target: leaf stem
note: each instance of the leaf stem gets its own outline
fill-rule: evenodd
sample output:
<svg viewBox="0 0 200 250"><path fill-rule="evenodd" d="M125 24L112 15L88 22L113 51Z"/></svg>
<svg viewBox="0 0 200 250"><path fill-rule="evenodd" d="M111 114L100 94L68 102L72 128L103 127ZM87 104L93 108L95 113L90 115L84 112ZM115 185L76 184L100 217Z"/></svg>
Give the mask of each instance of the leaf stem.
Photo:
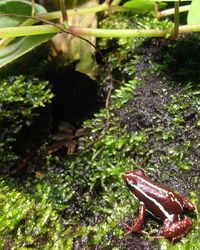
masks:
<svg viewBox="0 0 200 250"><path fill-rule="evenodd" d="M60 29L57 27L50 25L39 25L35 26L31 26L13 27L0 28L0 38L13 37L29 36L34 35L45 34L56 33L60 32Z"/></svg>
<svg viewBox="0 0 200 250"><path fill-rule="evenodd" d="M109 38L118 37L124 37L122 38L131 37L167 37L171 34L171 30L163 30L153 29L149 30L145 29L100 29L84 28L77 26L70 26L70 29L65 31L72 34L80 36L89 36ZM58 27L56 27L52 25L39 25L35 26L15 27L12 27L0 28L0 38L13 37L29 36L34 35L54 33L58 33L62 31L63 31L63 27L62 30L57 26ZM200 32L200 25L181 25L183 26L179 26L179 33L181 34L191 32Z"/></svg>
<svg viewBox="0 0 200 250"><path fill-rule="evenodd" d="M35 14L35 1L33 0L31 0L32 4L32 9L31 16L34 16Z"/></svg>
<svg viewBox="0 0 200 250"><path fill-rule="evenodd" d="M0 38L9 38L25 36L38 35L56 33L63 32L70 33L76 36L90 36L106 38L121 37L125 38L128 37L168 37L173 34L173 30L165 29L166 30L152 29L105 29L85 28L78 26L70 26L69 29L64 29L63 27L57 24L51 25L46 24L48 25L26 26L12 27L0 28ZM196 25L185 25L179 26L179 34L191 32L200 32L200 24Z"/></svg>
<svg viewBox="0 0 200 250"><path fill-rule="evenodd" d="M93 6L85 8L71 9L67 10L67 15L69 16L78 15L82 15L90 13L95 13L103 11L109 10L109 5L106 3L101 4L96 6ZM61 16L61 12L59 11L54 11L56 12L52 12L45 14L39 15L39 17L44 19L47 20L59 19Z"/></svg>
<svg viewBox="0 0 200 250"><path fill-rule="evenodd" d="M73 34L80 36L91 36L108 38L119 37L124 37L122 38L131 37L169 37L173 34L173 30L165 29L166 30L150 29L151 30L143 29L98 29L84 28L76 26L71 26L70 31ZM200 24L196 25L183 25L179 26L179 34L182 34L192 32L200 32Z"/></svg>
<svg viewBox="0 0 200 250"><path fill-rule="evenodd" d="M122 37L126 38L127 37L163 37L169 31L163 30L154 29L150 30L144 29L100 29L84 28L76 26L71 26L70 31L73 34L81 36L92 36L104 38Z"/></svg>
<svg viewBox="0 0 200 250"><path fill-rule="evenodd" d="M175 8L169 8L171 9L167 9L159 12L159 16L157 17L165 17L170 15L174 15L175 11ZM189 11L189 10L191 6L192 5L187 5L183 6L180 6L179 9L179 13Z"/></svg>

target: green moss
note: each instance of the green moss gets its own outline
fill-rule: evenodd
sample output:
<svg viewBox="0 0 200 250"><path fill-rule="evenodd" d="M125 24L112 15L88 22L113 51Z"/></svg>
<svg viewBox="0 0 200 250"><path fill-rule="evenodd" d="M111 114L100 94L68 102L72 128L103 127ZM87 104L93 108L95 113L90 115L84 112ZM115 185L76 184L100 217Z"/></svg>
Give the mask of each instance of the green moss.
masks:
<svg viewBox="0 0 200 250"><path fill-rule="evenodd" d="M1 170L5 169L5 170L20 158L20 155L16 154L13 149L13 146L19 134L26 128L30 127L34 120L39 116L38 112L38 108L43 107L50 102L53 96L52 92L47 87L49 82L40 82L37 80L28 80L21 76L16 77L10 77L9 79L1 80L0 83L0 101L1 105L0 110L0 150L0 158Z"/></svg>
<svg viewBox="0 0 200 250"><path fill-rule="evenodd" d="M8 178L0 182L0 248L10 247L12 249L99 249L107 248L112 249L131 249L135 248L148 249L171 249L170 241L164 239L150 242L151 236L157 235L161 227L162 223L147 215L143 228L150 235L133 235L127 236L123 227L123 223L131 224L136 217L138 205L135 199L128 193L121 176L126 171L140 167L144 168L149 176L159 182L167 185L191 198L197 209L195 213L187 214L195 221L191 231L172 247L176 249L199 249L199 209L198 194L200 186L199 171L199 117L200 105L198 93L198 83L194 89L189 83L183 86L170 79L164 70L166 66L155 64L152 56L159 56L154 39L141 48L142 40L126 40L115 40L113 51L105 55L110 65L101 77L104 78L103 85L109 84L110 79L106 73L111 69L113 75L120 73L120 83L127 82L120 86L116 86L111 96L109 110L110 114L109 128L104 136L107 110L103 109L95 115L94 119L85 122L84 127L91 132L80 140L78 146L79 154L65 158L54 155L47 155L45 164L46 172L42 178L30 175L23 178ZM29 102L25 100L29 92L24 82L25 93L20 88L18 97L16 90L12 92L18 109L13 111L16 116L15 126L18 127L19 117L28 117L35 113L34 104L31 100L35 98L33 92ZM39 92L43 91L37 102L39 106L50 101L51 94L41 86ZM130 26L131 19L124 19L123 13L120 19ZM106 49L110 42L105 40L101 47ZM111 14L110 25L115 23ZM29 109L24 113L24 107ZM139 25L145 25L144 21ZM21 95L24 101L20 101ZM154 19L150 19L152 24ZM177 49L175 45L172 49Z"/></svg>
<svg viewBox="0 0 200 250"><path fill-rule="evenodd" d="M109 39L105 38L98 41L98 47L102 50L103 54L102 60L107 62L106 63L105 67L100 66L100 69L98 81L100 85L104 85L108 86L112 76L113 81L117 84L121 83L126 84L130 80L132 81L134 76L138 74L138 64L140 59L139 55L141 51L141 45L145 40L145 38L131 38ZM126 12L124 13L110 13L107 18L103 17L103 19L99 24L99 28L112 29L121 29L125 28L140 29L152 29L156 28L161 29L172 29L172 23L167 20L157 20L151 16L147 16L134 14L130 12Z"/></svg>
<svg viewBox="0 0 200 250"><path fill-rule="evenodd" d="M96 149L91 162L90 171L96 165L95 178L91 181L96 184L98 177L103 189L102 193L112 193L111 197L106 199L108 207L112 206L112 211L119 209L122 205L114 206L115 202L119 201L126 204L123 209L123 214L120 214L119 219L127 216L130 212L135 210L133 204L132 208L126 203L128 195L120 194L119 190L123 190L123 184L121 181L121 175L124 171L139 167L145 168L156 179L155 175L160 175L160 182L166 181L166 185L173 186L175 190L188 193L188 191L196 190L193 195L197 198L199 186L199 178L192 179L188 182L184 179L195 174L196 170L198 173L198 157L195 151L196 140L198 140L198 130L196 130L196 121L199 115L199 102L192 91L186 87L184 89L180 88L177 95L177 87L169 85L167 92L165 84L165 95L160 95L162 99L168 98L166 103L162 107L159 102L160 99L155 103L159 105L160 113L158 118L154 112L155 117L151 116L152 120L151 123L141 123L139 127L135 126L133 122L136 118L134 114L141 110L135 106L134 100L139 101L136 98L139 93L137 89L134 98L125 103L120 99L123 95L126 99L128 93L133 93L134 83L133 88L125 86L118 90L116 94L119 98L117 114L121 117L110 119L111 127L107 135L105 135L101 141L94 145ZM182 242L175 244L183 249L189 246L193 247L194 244L190 237L198 238L198 219L190 234L184 237L181 241ZM115 235L115 228L111 229L103 223L104 227L100 232L104 229L103 237L95 236L95 243L100 238L99 243L103 241L105 235L110 234ZM97 116L92 122L88 122L87 126L91 128L99 125L100 121L104 117L102 114ZM170 245L167 240L162 240L160 244L161 249L164 249L164 245L167 244L166 249L170 249ZM143 114L150 114L145 106L142 106L142 101L139 105ZM181 116L184 122L178 123L174 123L174 117ZM116 115L115 104L118 101L114 97L112 107ZM118 235L118 242L114 243L111 240L108 244L120 244L121 235ZM149 226L149 233L154 235L157 233ZM198 201L194 199L194 203L199 210ZM144 94L146 86L140 88ZM179 170L179 166L184 171L188 171L184 173ZM183 183L177 180L182 177ZM108 214L107 219L113 216ZM150 107L154 109L153 102ZM102 165L107 167L97 168ZM198 242L196 243L194 247L198 246ZM162 119L167 117L167 121ZM98 131L95 127L94 132ZM158 95L160 94L157 87ZM191 109L193 114L191 117ZM145 125L144 129L141 125ZM191 169L191 173L187 170ZM194 221L196 217L193 215ZM119 215L116 214L117 219Z"/></svg>

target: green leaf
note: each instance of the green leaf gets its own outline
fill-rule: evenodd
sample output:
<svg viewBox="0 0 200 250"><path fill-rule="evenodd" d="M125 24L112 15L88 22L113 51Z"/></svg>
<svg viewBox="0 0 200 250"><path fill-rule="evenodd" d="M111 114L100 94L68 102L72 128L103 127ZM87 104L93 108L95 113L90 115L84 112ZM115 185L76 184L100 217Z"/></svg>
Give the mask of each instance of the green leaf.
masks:
<svg viewBox="0 0 200 250"><path fill-rule="evenodd" d="M31 50L37 46L49 40L55 34L46 34L44 35L38 35L20 38L16 39L10 44L2 49L0 49L0 68L13 61Z"/></svg>
<svg viewBox="0 0 200 250"><path fill-rule="evenodd" d="M1 0L0 3L0 14L14 14L31 16L32 8L31 2L26 1L22 0ZM0 28L7 27L11 27L20 25L21 23L25 21L25 19L20 17L12 16L0 16ZM38 4L35 4L35 13L36 15L43 14L47 12L45 8L42 6Z"/></svg>
<svg viewBox="0 0 200 250"><path fill-rule="evenodd" d="M77 64L76 66L76 70L85 74L86 74L92 78L94 71L96 67L96 63L95 58L92 52L91 47L86 41L80 40L80 47L79 54L80 60Z"/></svg>
<svg viewBox="0 0 200 250"><path fill-rule="evenodd" d="M191 4L190 10L189 10L187 18L187 22L189 25L196 24L200 24L200 0L193 0Z"/></svg>
<svg viewBox="0 0 200 250"><path fill-rule="evenodd" d="M13 39L11 38L2 39L3 43L8 44L8 45L0 49L0 68L13 61L41 44L49 40L55 34L45 34L43 35L38 35L32 36ZM17 14L22 15L31 16L32 8L31 2L23 0L0 0L0 14ZM14 16L0 16L0 28L17 26L20 25L25 25L24 22L27 19L23 18ZM35 4L35 15L43 14L47 12L45 8L39 4Z"/></svg>
<svg viewBox="0 0 200 250"><path fill-rule="evenodd" d="M126 2L123 6L125 7L130 8L137 12L142 13L150 11L153 11L154 10L155 2L150 0L134 0Z"/></svg>
<svg viewBox="0 0 200 250"><path fill-rule="evenodd" d="M127 8L134 9L132 10L136 12L137 13L145 13L150 11L154 11L155 9L155 4L158 4L159 8L164 8L166 5L165 1L161 1L161 0L160 1L148 0L130 0L132 1L127 1L123 6ZM158 2L160 3L157 3Z"/></svg>

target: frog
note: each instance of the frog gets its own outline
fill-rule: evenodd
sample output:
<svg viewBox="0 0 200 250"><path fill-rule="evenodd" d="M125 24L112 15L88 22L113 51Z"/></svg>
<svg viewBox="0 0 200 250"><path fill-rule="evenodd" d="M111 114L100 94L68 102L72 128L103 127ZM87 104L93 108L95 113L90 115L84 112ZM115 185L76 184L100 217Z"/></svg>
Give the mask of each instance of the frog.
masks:
<svg viewBox="0 0 200 250"><path fill-rule="evenodd" d="M144 217L146 210L155 217L163 222L162 229L162 234L168 239L170 239L172 244L177 240L184 236L191 229L193 222L191 218L181 218L183 211L186 210L193 212L195 211L195 207L189 199L183 195L178 193L173 192L170 188L162 184L157 183L150 178L146 175L143 169L137 169L126 172L122 176L130 192L139 202L139 213L137 218L135 222L132 226L125 224L124 225L128 233L137 233L141 232L141 228L144 221Z"/></svg>

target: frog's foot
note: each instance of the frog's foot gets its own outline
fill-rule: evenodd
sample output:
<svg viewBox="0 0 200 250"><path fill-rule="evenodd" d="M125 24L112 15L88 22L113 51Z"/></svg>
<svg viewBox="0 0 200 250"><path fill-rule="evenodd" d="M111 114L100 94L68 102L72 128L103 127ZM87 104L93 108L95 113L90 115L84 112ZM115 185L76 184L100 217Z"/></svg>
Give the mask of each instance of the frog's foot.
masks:
<svg viewBox="0 0 200 250"><path fill-rule="evenodd" d="M128 235L132 233L138 233L143 235L147 235L149 238L149 233L143 230L140 230L136 231L134 226L132 227L124 223L123 224L123 225L126 229L127 230L126 234Z"/></svg>
<svg viewBox="0 0 200 250"><path fill-rule="evenodd" d="M141 230L138 231L137 229L136 231L134 226L130 226L125 223L123 223L123 227L124 226L126 230L126 234L128 235L132 233L139 233L140 231Z"/></svg>
<svg viewBox="0 0 200 250"><path fill-rule="evenodd" d="M142 225L144 220L144 216L146 208L144 204L145 203L140 203L139 212L138 216L135 222L131 227L126 224L124 224L124 225L127 230L127 232L128 234L133 233L137 233L135 232L139 233L141 230Z"/></svg>

